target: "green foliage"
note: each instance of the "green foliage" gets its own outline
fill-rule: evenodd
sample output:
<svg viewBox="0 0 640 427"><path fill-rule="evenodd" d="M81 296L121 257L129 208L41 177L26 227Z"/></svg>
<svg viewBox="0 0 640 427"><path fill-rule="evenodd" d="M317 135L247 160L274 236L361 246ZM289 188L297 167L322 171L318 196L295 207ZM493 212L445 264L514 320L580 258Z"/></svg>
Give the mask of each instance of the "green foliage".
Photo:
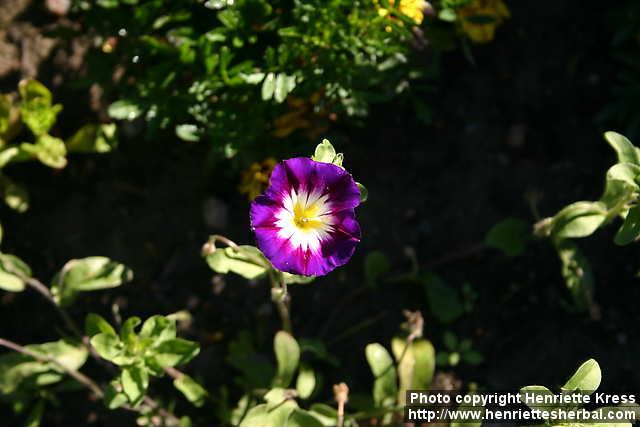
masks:
<svg viewBox="0 0 640 427"><path fill-rule="evenodd" d="M53 342L27 345L25 349L42 357L43 361L36 360L32 357L24 354L12 353L0 355L0 393L10 399L20 399L25 395L30 395L42 388L58 383L64 379L66 374L62 366L71 370L76 370L83 366L89 354L84 346L62 340ZM50 359L54 359L59 363L53 363Z"/></svg>
<svg viewBox="0 0 640 427"><path fill-rule="evenodd" d="M43 84L31 78L20 82L18 88L20 96L19 102L8 95L0 95L0 170L12 163L35 160L53 169L60 169L67 166L67 152L94 153L103 153L111 151L117 144L115 124L94 125L90 124L80 128L67 142L50 134L62 109L61 104L53 104L53 95ZM7 205L18 212L27 211L30 202L27 190L0 171L0 190ZM22 139L33 138L33 142L27 142ZM24 125L29 130L25 133Z"/></svg>
<svg viewBox="0 0 640 427"><path fill-rule="evenodd" d="M85 328L90 337L90 344L102 358L120 367L122 372L112 385L110 392L105 394L105 404L109 407L117 407L127 402L134 406L140 404L144 397L149 384L149 376L164 376L165 369L185 364L195 357L199 352L199 345L194 342L177 338L175 321L160 315L152 316L144 322L137 334L136 329L142 321L136 317L129 318L123 323L119 334L100 316L92 314L87 319ZM200 404L207 392L192 379L181 377L174 384L188 399L196 404Z"/></svg>
<svg viewBox="0 0 640 427"><path fill-rule="evenodd" d="M530 236L530 226L525 222L515 218L507 218L492 227L485 237L485 243L489 246L497 249L503 251L506 255L511 257L519 255L524 250L526 242Z"/></svg>
<svg viewBox="0 0 640 427"><path fill-rule="evenodd" d="M484 360L483 354L473 349L471 339L464 339L460 340L452 331L445 331L443 338L444 349L438 352L436 360L439 366L449 366L454 367L462 362L473 366L481 364Z"/></svg>
<svg viewBox="0 0 640 427"><path fill-rule="evenodd" d="M584 394L593 394L598 388L601 381L601 371L599 365L593 358L583 363L572 376L560 389L563 394L579 393ZM544 424L550 426L559 425L570 427L585 427L589 426L594 427L601 425L608 425L620 427L629 427L633 424L629 422L623 422L607 424L602 424L602 422L594 422L584 421L572 423L568 423L564 420L552 419L547 419ZM553 410L560 411L569 409L574 410L581 409L582 405L548 405L528 404L533 409L537 409L549 411ZM522 387L520 391L523 403L528 401L524 398L524 393L530 392L538 394L551 395L554 393L544 386L536 385ZM630 410L636 411L636 417L640 408L635 404L628 404L618 407L598 408L615 411Z"/></svg>
<svg viewBox="0 0 640 427"><path fill-rule="evenodd" d="M605 139L616 153L618 162L607 171L605 178L605 189L600 199L596 201L579 201L565 207L552 217L541 220L535 226L535 232L538 236L550 238L558 252L562 265L562 274L568 288L571 292L578 307L583 309L591 306L594 283L593 274L588 262L575 243L570 240L589 236L602 227L611 223L617 218L621 218L624 222L619 226L614 242L620 245L626 245L635 242L640 235L638 199L640 195L640 150L621 134L609 131L604 134Z"/></svg>
<svg viewBox="0 0 640 427"><path fill-rule="evenodd" d="M113 261L108 258L95 256L81 259L75 259L66 263L60 271L52 280L51 291L58 304L62 306L66 306L70 304L79 292L85 292L113 288L132 280L133 276L132 271L122 264Z"/></svg>
<svg viewBox="0 0 640 427"><path fill-rule="evenodd" d="M176 136L187 141L202 140L213 141L216 152L222 155L233 153L242 148L251 148L279 133L276 119L297 110L289 101L293 98L309 102L308 115L325 120L331 113L345 119L366 116L370 103L389 99L400 94L409 95L409 82L431 78L435 68L410 63L413 21L394 10L394 18L381 16L373 1L296 1L237 0L233 2L203 2L173 0L168 2L148 1L143 6L114 1L92 3L82 2L84 31L95 31L106 39L122 30L111 48L93 51L92 76L103 76L102 85L119 99L109 107L110 117L120 120L144 119L151 134L163 129L175 129ZM125 73L116 85L102 70L117 68L121 63ZM281 134L288 135L300 127L299 123L287 122L291 129ZM412 97L412 102L422 104L418 97Z"/></svg>
<svg viewBox="0 0 640 427"><path fill-rule="evenodd" d="M276 335L274 341L274 347L277 363L277 368L276 375L273 381L273 387L287 387L291 383L294 374L298 367L300 356L300 349L298 344L294 338L288 333L280 330Z"/></svg>
<svg viewBox="0 0 640 427"><path fill-rule="evenodd" d="M408 343L407 340L399 337L394 337L391 342L391 346L394 357L397 364L397 373L399 380L399 387L397 399L400 405L405 404L406 394L406 390L428 390L433 378L435 371L436 356L434 347L429 341L421 338L415 339Z"/></svg>
<svg viewBox="0 0 640 427"><path fill-rule="evenodd" d="M381 345L376 343L371 343L365 349L365 353L368 364L374 376L373 396L374 404L378 407L386 407L393 406L396 400L398 391L397 376L395 366L391 357L385 348Z"/></svg>
<svg viewBox="0 0 640 427"><path fill-rule="evenodd" d="M431 312L439 321L446 324L451 323L463 315L465 311L465 306L458 292L447 284L437 275L429 273L425 275L422 279L428 304Z"/></svg>

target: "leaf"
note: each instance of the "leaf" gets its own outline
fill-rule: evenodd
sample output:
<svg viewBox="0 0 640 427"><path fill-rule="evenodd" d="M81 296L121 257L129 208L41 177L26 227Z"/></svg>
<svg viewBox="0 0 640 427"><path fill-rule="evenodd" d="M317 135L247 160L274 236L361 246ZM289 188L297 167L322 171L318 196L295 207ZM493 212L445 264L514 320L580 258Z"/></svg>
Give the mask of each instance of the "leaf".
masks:
<svg viewBox="0 0 640 427"><path fill-rule="evenodd" d="M636 147L624 136L618 133L611 131L609 131L604 134L605 139L616 152L619 163L630 163L640 165L640 153Z"/></svg>
<svg viewBox="0 0 640 427"><path fill-rule="evenodd" d="M105 257L95 256L79 259L73 259L66 263L60 271L52 280L52 284L51 289L54 297L59 304L63 306L69 305L73 300L78 292L82 292L113 288L119 286L123 283L130 281L133 277L133 272L123 264L113 261Z"/></svg>
<svg viewBox="0 0 640 427"><path fill-rule="evenodd" d="M273 97L276 102L280 103L284 101L289 93L293 91L296 86L296 80L295 76L290 76L283 73L279 73L276 78Z"/></svg>
<svg viewBox="0 0 640 427"><path fill-rule="evenodd" d="M391 269L391 265L387 256L383 253L379 251L372 251L367 254L364 263L364 267L365 279L367 283L371 284L375 284L378 277L386 273Z"/></svg>
<svg viewBox="0 0 640 427"><path fill-rule="evenodd" d="M115 360L122 352L121 342L118 336L107 332L99 333L91 337L90 342L91 345L103 359L110 361Z"/></svg>
<svg viewBox="0 0 640 427"><path fill-rule="evenodd" d="M62 105L52 105L52 96L50 91L38 81L31 79L20 81L18 88L21 96L21 105L20 103L22 121L26 124L35 136L38 137L45 135L51 128L55 124L57 116L62 109Z"/></svg>
<svg viewBox="0 0 640 427"><path fill-rule="evenodd" d="M637 187L635 184L632 185L624 181L613 179L608 179L606 182L605 189L600 199L600 202L604 203L608 210L616 208L619 209L621 204L626 204L630 199Z"/></svg>
<svg viewBox="0 0 640 427"><path fill-rule="evenodd" d="M131 121L134 120L142 114L143 110L141 106L132 100L127 100L123 99L115 102L110 105L108 109L108 113L111 118L118 120L127 120Z"/></svg>
<svg viewBox="0 0 640 427"><path fill-rule="evenodd" d="M141 323L141 319L136 316L129 318L125 321L120 330L120 339L124 342L125 346L129 347L133 347L138 341L138 337L136 336L135 329Z"/></svg>
<svg viewBox="0 0 640 427"><path fill-rule="evenodd" d="M194 406L199 407L203 406L208 395L208 392L198 383L189 376L183 373L179 378L175 379L173 383L175 388L179 390Z"/></svg>
<svg viewBox="0 0 640 427"><path fill-rule="evenodd" d="M148 382L149 380L147 372L143 367L134 365L129 367L123 368L120 378L121 383L124 394L126 395L131 405L136 406L142 401L148 387Z"/></svg>
<svg viewBox="0 0 640 427"><path fill-rule="evenodd" d="M30 412L28 417L23 427L39 427L40 425L44 410L44 406L45 402L44 400L40 399L32 409Z"/></svg>
<svg viewBox="0 0 640 427"><path fill-rule="evenodd" d="M585 237L590 235L603 224L607 217L607 210L605 205L600 202L595 202L581 201L569 205L564 208L553 217L551 224L551 228L553 235L557 238L574 238Z"/></svg>
<svg viewBox="0 0 640 427"><path fill-rule="evenodd" d="M274 350L277 362L277 371L272 383L274 387L281 387L285 388L290 385L294 374L298 366L300 358L300 348L295 338L285 331L280 331L275 335L274 342Z"/></svg>
<svg viewBox="0 0 640 427"><path fill-rule="evenodd" d="M617 245L626 245L633 242L640 237L640 205L636 205L630 209L622 225L616 235L614 240Z"/></svg>
<svg viewBox="0 0 640 427"><path fill-rule="evenodd" d="M566 285L570 291L578 307L582 309L587 308L591 303L592 295L595 282L591 267L587 260L576 245L568 241L562 241L556 244L556 248L562 264L561 272Z"/></svg>
<svg viewBox="0 0 640 427"><path fill-rule="evenodd" d="M307 412L303 410L299 409L294 409L291 413L288 420L286 427L323 427L323 424L314 417Z"/></svg>
<svg viewBox="0 0 640 427"><path fill-rule="evenodd" d="M461 300L457 292L452 288L443 282L439 276L429 273L423 277L424 288L428 303L431 313L435 316L443 323L450 323L454 321L464 314L464 308Z"/></svg>
<svg viewBox="0 0 640 427"><path fill-rule="evenodd" d="M16 353L0 354L0 393L5 394L10 394L23 385L32 387L51 384L64 379L64 371L56 364L49 362L40 362L26 355ZM88 356L88 352L84 346L71 343L64 340L39 344L33 344L24 346L29 350L46 358L51 358L55 359L69 370L77 370L84 365Z"/></svg>
<svg viewBox="0 0 640 427"><path fill-rule="evenodd" d="M30 277L32 273L30 267L16 256L8 254L0 254L0 289L11 292L20 292L24 290L26 286L24 279Z"/></svg>
<svg viewBox="0 0 640 427"><path fill-rule="evenodd" d="M319 162L332 163L336 156L336 151L331 143L326 138L321 143L317 145L313 157L312 155L312 160Z"/></svg>
<svg viewBox="0 0 640 427"><path fill-rule="evenodd" d="M363 203L367 201L368 199L368 191L366 187L360 183L358 182L356 182L356 186L357 186L360 192L360 202Z"/></svg>
<svg viewBox="0 0 640 427"><path fill-rule="evenodd" d="M261 97L263 101L267 101L272 99L275 89L276 82L276 78L274 73L268 73L264 79L261 90Z"/></svg>
<svg viewBox="0 0 640 427"><path fill-rule="evenodd" d="M215 271L219 273L226 274L230 271L248 279L255 279L265 274L267 270L268 262L257 248L252 246L244 245L236 249L229 247L222 249L217 249L206 256L206 260L209 266Z"/></svg>
<svg viewBox="0 0 640 427"><path fill-rule="evenodd" d="M10 126L11 115L12 105L11 99L9 95L0 94L0 136L3 136L8 130Z"/></svg>
<svg viewBox="0 0 640 427"><path fill-rule="evenodd" d="M312 367L304 363L301 362L296 383L296 388L298 395L302 399L308 399L312 395L315 390L317 381L315 372Z"/></svg>
<svg viewBox="0 0 640 427"><path fill-rule="evenodd" d="M637 179L640 174L640 166L630 163L619 163L609 168L606 174L606 181L617 180L625 182L636 190L640 188L637 183Z"/></svg>
<svg viewBox="0 0 640 427"><path fill-rule="evenodd" d="M176 331L176 322L168 317L159 315L155 315L145 320L145 321L141 328L139 336L143 339L148 338L152 340L154 347L166 341L175 339L177 334Z"/></svg>
<svg viewBox="0 0 640 427"><path fill-rule="evenodd" d="M116 332L112 326L102 317L94 313L89 313L86 318L85 323L85 332L90 338L100 333L104 333L108 335L117 336Z"/></svg>
<svg viewBox="0 0 640 427"><path fill-rule="evenodd" d="M334 427L338 418L338 414L336 409L328 405L320 403L315 403L310 406L309 414L315 418L325 427Z"/></svg>
<svg viewBox="0 0 640 427"><path fill-rule="evenodd" d="M598 363L593 359L589 359L581 365L570 379L565 384L562 388L563 391L579 391L591 393L598 389L601 381L601 371Z"/></svg>
<svg viewBox="0 0 640 427"><path fill-rule="evenodd" d="M312 282L315 280L315 276L302 276L289 273L286 272L282 272L283 278L284 283L288 285L289 284L307 284Z"/></svg>
<svg viewBox="0 0 640 427"><path fill-rule="evenodd" d="M392 351L397 364L397 373L399 380L398 402L401 406L405 404L406 394L407 390L428 390L434 375L436 359L434 346L428 341L422 338L416 339L407 346L406 340L398 337L394 337L391 343Z"/></svg>
<svg viewBox="0 0 640 427"><path fill-rule="evenodd" d="M179 338L175 338L170 340L164 341L154 348L154 358L161 367L172 367L186 363L195 357L199 353L200 348L198 343Z"/></svg>
<svg viewBox="0 0 640 427"><path fill-rule="evenodd" d="M288 400L270 411L267 404L257 405L249 411L240 424L239 427L282 427L287 425L290 414L297 408L297 404L292 400Z"/></svg>
<svg viewBox="0 0 640 427"><path fill-rule="evenodd" d="M241 73L239 74L240 78L246 83L255 85L258 84L263 81L265 77L265 73L260 72L257 72L249 74Z"/></svg>
<svg viewBox="0 0 640 427"><path fill-rule="evenodd" d="M20 150L27 155L35 157L43 164L52 168L59 169L63 168L67 165L66 152L66 148L63 140L45 134L38 137L36 144L24 143L20 144Z"/></svg>
<svg viewBox="0 0 640 427"><path fill-rule="evenodd" d="M198 126L194 124L181 124L176 126L175 131L177 136L181 139L188 142L196 142L200 140L200 134Z"/></svg>
<svg viewBox="0 0 640 427"><path fill-rule="evenodd" d="M29 195L24 187L14 182L4 175L0 173L0 191L2 191L5 203L12 209L20 213L25 212L29 206Z"/></svg>
<svg viewBox="0 0 640 427"><path fill-rule="evenodd" d="M547 411L551 409L548 404L540 403L536 403L535 400L526 398L527 394L531 396L543 395L548 396L555 396L548 388L538 385L532 385L521 388L519 393L520 395L521 402L526 404L532 409L545 410Z"/></svg>
<svg viewBox="0 0 640 427"><path fill-rule="evenodd" d="M487 234L485 238L485 243L489 246L502 251L508 256L512 257L521 254L524 249L525 245L531 234L530 226L525 222L519 219L513 218L508 218L493 226Z"/></svg>
<svg viewBox="0 0 640 427"><path fill-rule="evenodd" d="M116 387L121 388L121 384L115 381L105 388L104 394L103 401L106 407L111 410L116 409L122 406L128 402L127 396L123 393L116 390Z"/></svg>
<svg viewBox="0 0 640 427"><path fill-rule="evenodd" d="M373 343L366 346L365 351L366 358L375 379L373 390L373 397L376 407L386 407L393 406L398 392L396 370L390 355L384 347L377 343Z"/></svg>
<svg viewBox="0 0 640 427"><path fill-rule="evenodd" d="M88 124L82 127L77 131L66 142L66 147L69 152L86 153L105 153L110 152L117 147L118 143L116 132L118 130L115 123L98 125L94 124Z"/></svg>

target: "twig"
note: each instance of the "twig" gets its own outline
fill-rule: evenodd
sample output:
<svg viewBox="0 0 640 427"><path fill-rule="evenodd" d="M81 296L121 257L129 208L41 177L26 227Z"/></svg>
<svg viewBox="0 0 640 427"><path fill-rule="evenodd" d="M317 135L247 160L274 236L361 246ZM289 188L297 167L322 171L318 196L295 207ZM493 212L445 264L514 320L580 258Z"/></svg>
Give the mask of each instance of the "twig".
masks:
<svg viewBox="0 0 640 427"><path fill-rule="evenodd" d="M30 287L39 293L53 305L67 326L73 333L79 337L83 334L69 315L56 301L53 295L48 287L38 280L34 278L20 275L20 278Z"/></svg>
<svg viewBox="0 0 640 427"><path fill-rule="evenodd" d="M91 379L79 371L71 369L53 357L39 354L25 347L11 341L1 338L0 339L0 346L4 347L28 356L42 363L51 363L62 369L67 374L92 391L96 397L101 398L104 396L102 389Z"/></svg>

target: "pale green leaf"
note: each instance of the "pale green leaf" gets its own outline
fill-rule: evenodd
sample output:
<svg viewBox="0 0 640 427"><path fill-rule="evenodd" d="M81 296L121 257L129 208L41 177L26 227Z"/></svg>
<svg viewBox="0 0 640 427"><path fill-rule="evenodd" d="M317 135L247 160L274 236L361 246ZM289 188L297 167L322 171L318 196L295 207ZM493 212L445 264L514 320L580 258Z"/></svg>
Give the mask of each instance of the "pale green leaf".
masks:
<svg viewBox="0 0 640 427"><path fill-rule="evenodd" d="M599 387L601 380L601 371L598 363L593 359L589 359L581 365L570 379L565 384L562 389L566 391L577 391L588 392L590 393L594 391Z"/></svg>
<svg viewBox="0 0 640 427"><path fill-rule="evenodd" d="M636 205L630 209L622 225L619 229L614 240L617 245L626 245L633 242L640 237L640 205Z"/></svg>
<svg viewBox="0 0 640 427"><path fill-rule="evenodd" d="M377 343L373 343L366 346L365 351L366 358L375 379L373 390L373 397L376 407L388 407L394 404L398 392L396 370L391 357L385 348L381 345Z"/></svg>
<svg viewBox="0 0 640 427"><path fill-rule="evenodd" d="M149 380L147 372L144 367L135 365L133 366L123 368L120 378L122 388L130 403L134 406L138 405L143 399L147 389Z"/></svg>
<svg viewBox="0 0 640 427"><path fill-rule="evenodd" d="M277 369L273 384L274 387L282 387L286 388L290 385L300 360L300 348L295 338L285 331L279 331L274 338L274 350L277 362Z"/></svg>
<svg viewBox="0 0 640 427"><path fill-rule="evenodd" d="M179 390L194 406L199 407L203 406L208 395L207 391L198 383L194 379L187 375L183 373L179 378L175 379L173 383L175 388Z"/></svg>
<svg viewBox="0 0 640 427"><path fill-rule="evenodd" d="M616 152L619 163L630 163L640 165L640 154L637 148L624 136L618 133L611 131L609 131L604 134L606 140Z"/></svg>

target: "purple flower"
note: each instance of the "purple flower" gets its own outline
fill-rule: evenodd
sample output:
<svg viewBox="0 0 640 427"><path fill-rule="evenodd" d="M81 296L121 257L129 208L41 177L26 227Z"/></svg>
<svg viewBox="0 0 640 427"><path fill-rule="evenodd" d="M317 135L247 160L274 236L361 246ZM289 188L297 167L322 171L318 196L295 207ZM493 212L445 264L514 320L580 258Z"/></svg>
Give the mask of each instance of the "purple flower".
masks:
<svg viewBox="0 0 640 427"><path fill-rule="evenodd" d="M281 271L308 276L317 276L324 275L344 264L350 259L361 236L360 229L355 217L354 208L360 204L360 191L349 173L337 166L329 163L317 162L308 158L300 157L286 160L277 164L273 170L267 190L252 202L250 212L251 229L255 232L258 246L273 266Z"/></svg>

